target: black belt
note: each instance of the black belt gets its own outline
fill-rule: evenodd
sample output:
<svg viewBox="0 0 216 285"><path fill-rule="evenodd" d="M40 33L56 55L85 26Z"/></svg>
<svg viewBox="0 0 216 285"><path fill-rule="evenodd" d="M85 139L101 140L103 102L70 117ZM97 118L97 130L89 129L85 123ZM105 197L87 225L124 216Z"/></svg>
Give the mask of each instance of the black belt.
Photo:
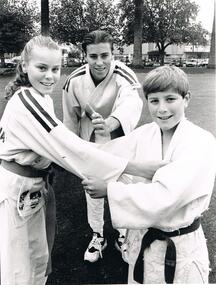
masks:
<svg viewBox="0 0 216 285"><path fill-rule="evenodd" d="M27 177L33 178L40 177L44 178L50 173L51 167L49 167L45 169L42 170L31 167L33 166L25 165L21 165L17 163L14 161L10 161L2 160L1 162L1 166L6 169L14 173L22 176Z"/></svg>
<svg viewBox="0 0 216 285"><path fill-rule="evenodd" d="M167 242L167 246L165 258L165 267L164 271L165 277L165 282L170 284L173 283L175 273L176 263L176 248L174 243L170 237L173 237L183 235L194 231L198 229L200 225L202 219L198 218L191 225L187 227L176 230L172 232L165 232L161 230L154 228L149 228L147 233L143 236L142 241L141 248L137 259L135 264L133 276L135 281L141 284L143 284L144 274L144 262L143 258L144 254L144 250L150 246L155 240L164 240Z"/></svg>

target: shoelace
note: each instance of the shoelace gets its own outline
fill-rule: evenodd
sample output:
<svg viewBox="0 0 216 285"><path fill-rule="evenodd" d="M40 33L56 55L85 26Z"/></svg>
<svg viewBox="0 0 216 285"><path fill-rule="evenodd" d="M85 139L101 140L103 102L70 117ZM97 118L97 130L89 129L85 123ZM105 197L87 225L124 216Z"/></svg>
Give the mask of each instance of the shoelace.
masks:
<svg viewBox="0 0 216 285"><path fill-rule="evenodd" d="M125 236L123 235L122 235L118 237L118 240L120 244L121 250L122 252L123 250L123 252L127 250L127 240Z"/></svg>
<svg viewBox="0 0 216 285"><path fill-rule="evenodd" d="M102 245L100 241L98 236L97 235L93 235L93 238L90 244L89 248L94 247L98 252L99 250L99 254L102 259Z"/></svg>

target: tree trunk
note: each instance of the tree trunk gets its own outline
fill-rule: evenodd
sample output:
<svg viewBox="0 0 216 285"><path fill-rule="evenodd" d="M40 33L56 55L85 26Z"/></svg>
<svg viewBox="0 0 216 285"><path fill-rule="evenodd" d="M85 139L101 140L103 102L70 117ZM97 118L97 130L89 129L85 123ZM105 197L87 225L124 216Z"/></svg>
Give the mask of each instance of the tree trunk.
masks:
<svg viewBox="0 0 216 285"><path fill-rule="evenodd" d="M4 67L5 65L5 63L4 52L0 52L0 67Z"/></svg>
<svg viewBox="0 0 216 285"><path fill-rule="evenodd" d="M165 49L163 46L161 50L159 50L160 61L160 65L163 66L164 64L165 50Z"/></svg>
<svg viewBox="0 0 216 285"><path fill-rule="evenodd" d="M49 35L49 0L41 0L41 34L47 36Z"/></svg>
<svg viewBox="0 0 216 285"><path fill-rule="evenodd" d="M156 43L158 49L159 55L159 61L161 66L165 65L164 64L164 58L166 53L165 52L166 47L163 42L159 43Z"/></svg>
<svg viewBox="0 0 216 285"><path fill-rule="evenodd" d="M215 62L216 64L215 57L215 14L214 12L214 17L212 31L211 39L210 54L209 59L208 68L215 68ZM215 9L215 4L214 6L214 11Z"/></svg>
<svg viewBox="0 0 216 285"><path fill-rule="evenodd" d="M142 66L142 40L143 22L143 0L134 0L135 6L135 12L134 31L134 46L133 65L136 66Z"/></svg>

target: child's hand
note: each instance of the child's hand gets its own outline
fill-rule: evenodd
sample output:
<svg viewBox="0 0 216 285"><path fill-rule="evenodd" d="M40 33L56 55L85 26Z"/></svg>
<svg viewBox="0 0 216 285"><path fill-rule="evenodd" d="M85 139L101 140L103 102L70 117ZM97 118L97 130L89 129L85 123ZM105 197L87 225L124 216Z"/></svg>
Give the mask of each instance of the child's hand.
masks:
<svg viewBox="0 0 216 285"><path fill-rule="evenodd" d="M107 184L104 180L94 177L91 177L84 179L82 182L83 187L86 192L92 197L90 198L96 198L94 199L106 197L107 193Z"/></svg>
<svg viewBox="0 0 216 285"><path fill-rule="evenodd" d="M92 122L95 132L95 134L97 134L101 136L110 136L110 133L109 128L107 124L105 119L98 113L94 113L93 115L92 113Z"/></svg>
<svg viewBox="0 0 216 285"><path fill-rule="evenodd" d="M92 123L96 134L104 135L106 127L106 125L105 121L101 115L94 110L90 104L86 104L85 110L89 118L91 118Z"/></svg>

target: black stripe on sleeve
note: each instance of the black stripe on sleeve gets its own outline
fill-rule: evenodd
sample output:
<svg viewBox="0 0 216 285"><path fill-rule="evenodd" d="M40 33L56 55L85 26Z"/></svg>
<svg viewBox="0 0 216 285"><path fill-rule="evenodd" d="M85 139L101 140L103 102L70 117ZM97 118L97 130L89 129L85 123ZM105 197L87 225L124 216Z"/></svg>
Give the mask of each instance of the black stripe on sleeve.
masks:
<svg viewBox="0 0 216 285"><path fill-rule="evenodd" d="M83 68L78 71L77 70L72 73L71 75L66 81L63 87L63 90L66 90L68 92L69 87L71 79L72 79L79 76L86 74L86 71L84 67L84 71Z"/></svg>
<svg viewBox="0 0 216 285"><path fill-rule="evenodd" d="M130 79L134 81L134 83L137 83L137 79L130 73L125 69L117 65L116 64L115 68L121 70L124 74L125 72L125 76L126 74L129 78L130 76Z"/></svg>
<svg viewBox="0 0 216 285"><path fill-rule="evenodd" d="M134 81L133 81L120 71L118 70L114 70L114 73L121 75L123 77L128 81L129 81L130 84L134 84Z"/></svg>
<svg viewBox="0 0 216 285"><path fill-rule="evenodd" d="M27 96L35 106L53 126L54 127L56 127L58 125L52 118L42 107L35 99L32 95L28 89L24 90L24 91Z"/></svg>
<svg viewBox="0 0 216 285"><path fill-rule="evenodd" d="M29 104L25 99L23 96L24 95L20 92L18 95L24 105L31 113L35 118L42 126L42 127L46 129L47 132L50 132L51 130L51 129L43 120L35 111Z"/></svg>

